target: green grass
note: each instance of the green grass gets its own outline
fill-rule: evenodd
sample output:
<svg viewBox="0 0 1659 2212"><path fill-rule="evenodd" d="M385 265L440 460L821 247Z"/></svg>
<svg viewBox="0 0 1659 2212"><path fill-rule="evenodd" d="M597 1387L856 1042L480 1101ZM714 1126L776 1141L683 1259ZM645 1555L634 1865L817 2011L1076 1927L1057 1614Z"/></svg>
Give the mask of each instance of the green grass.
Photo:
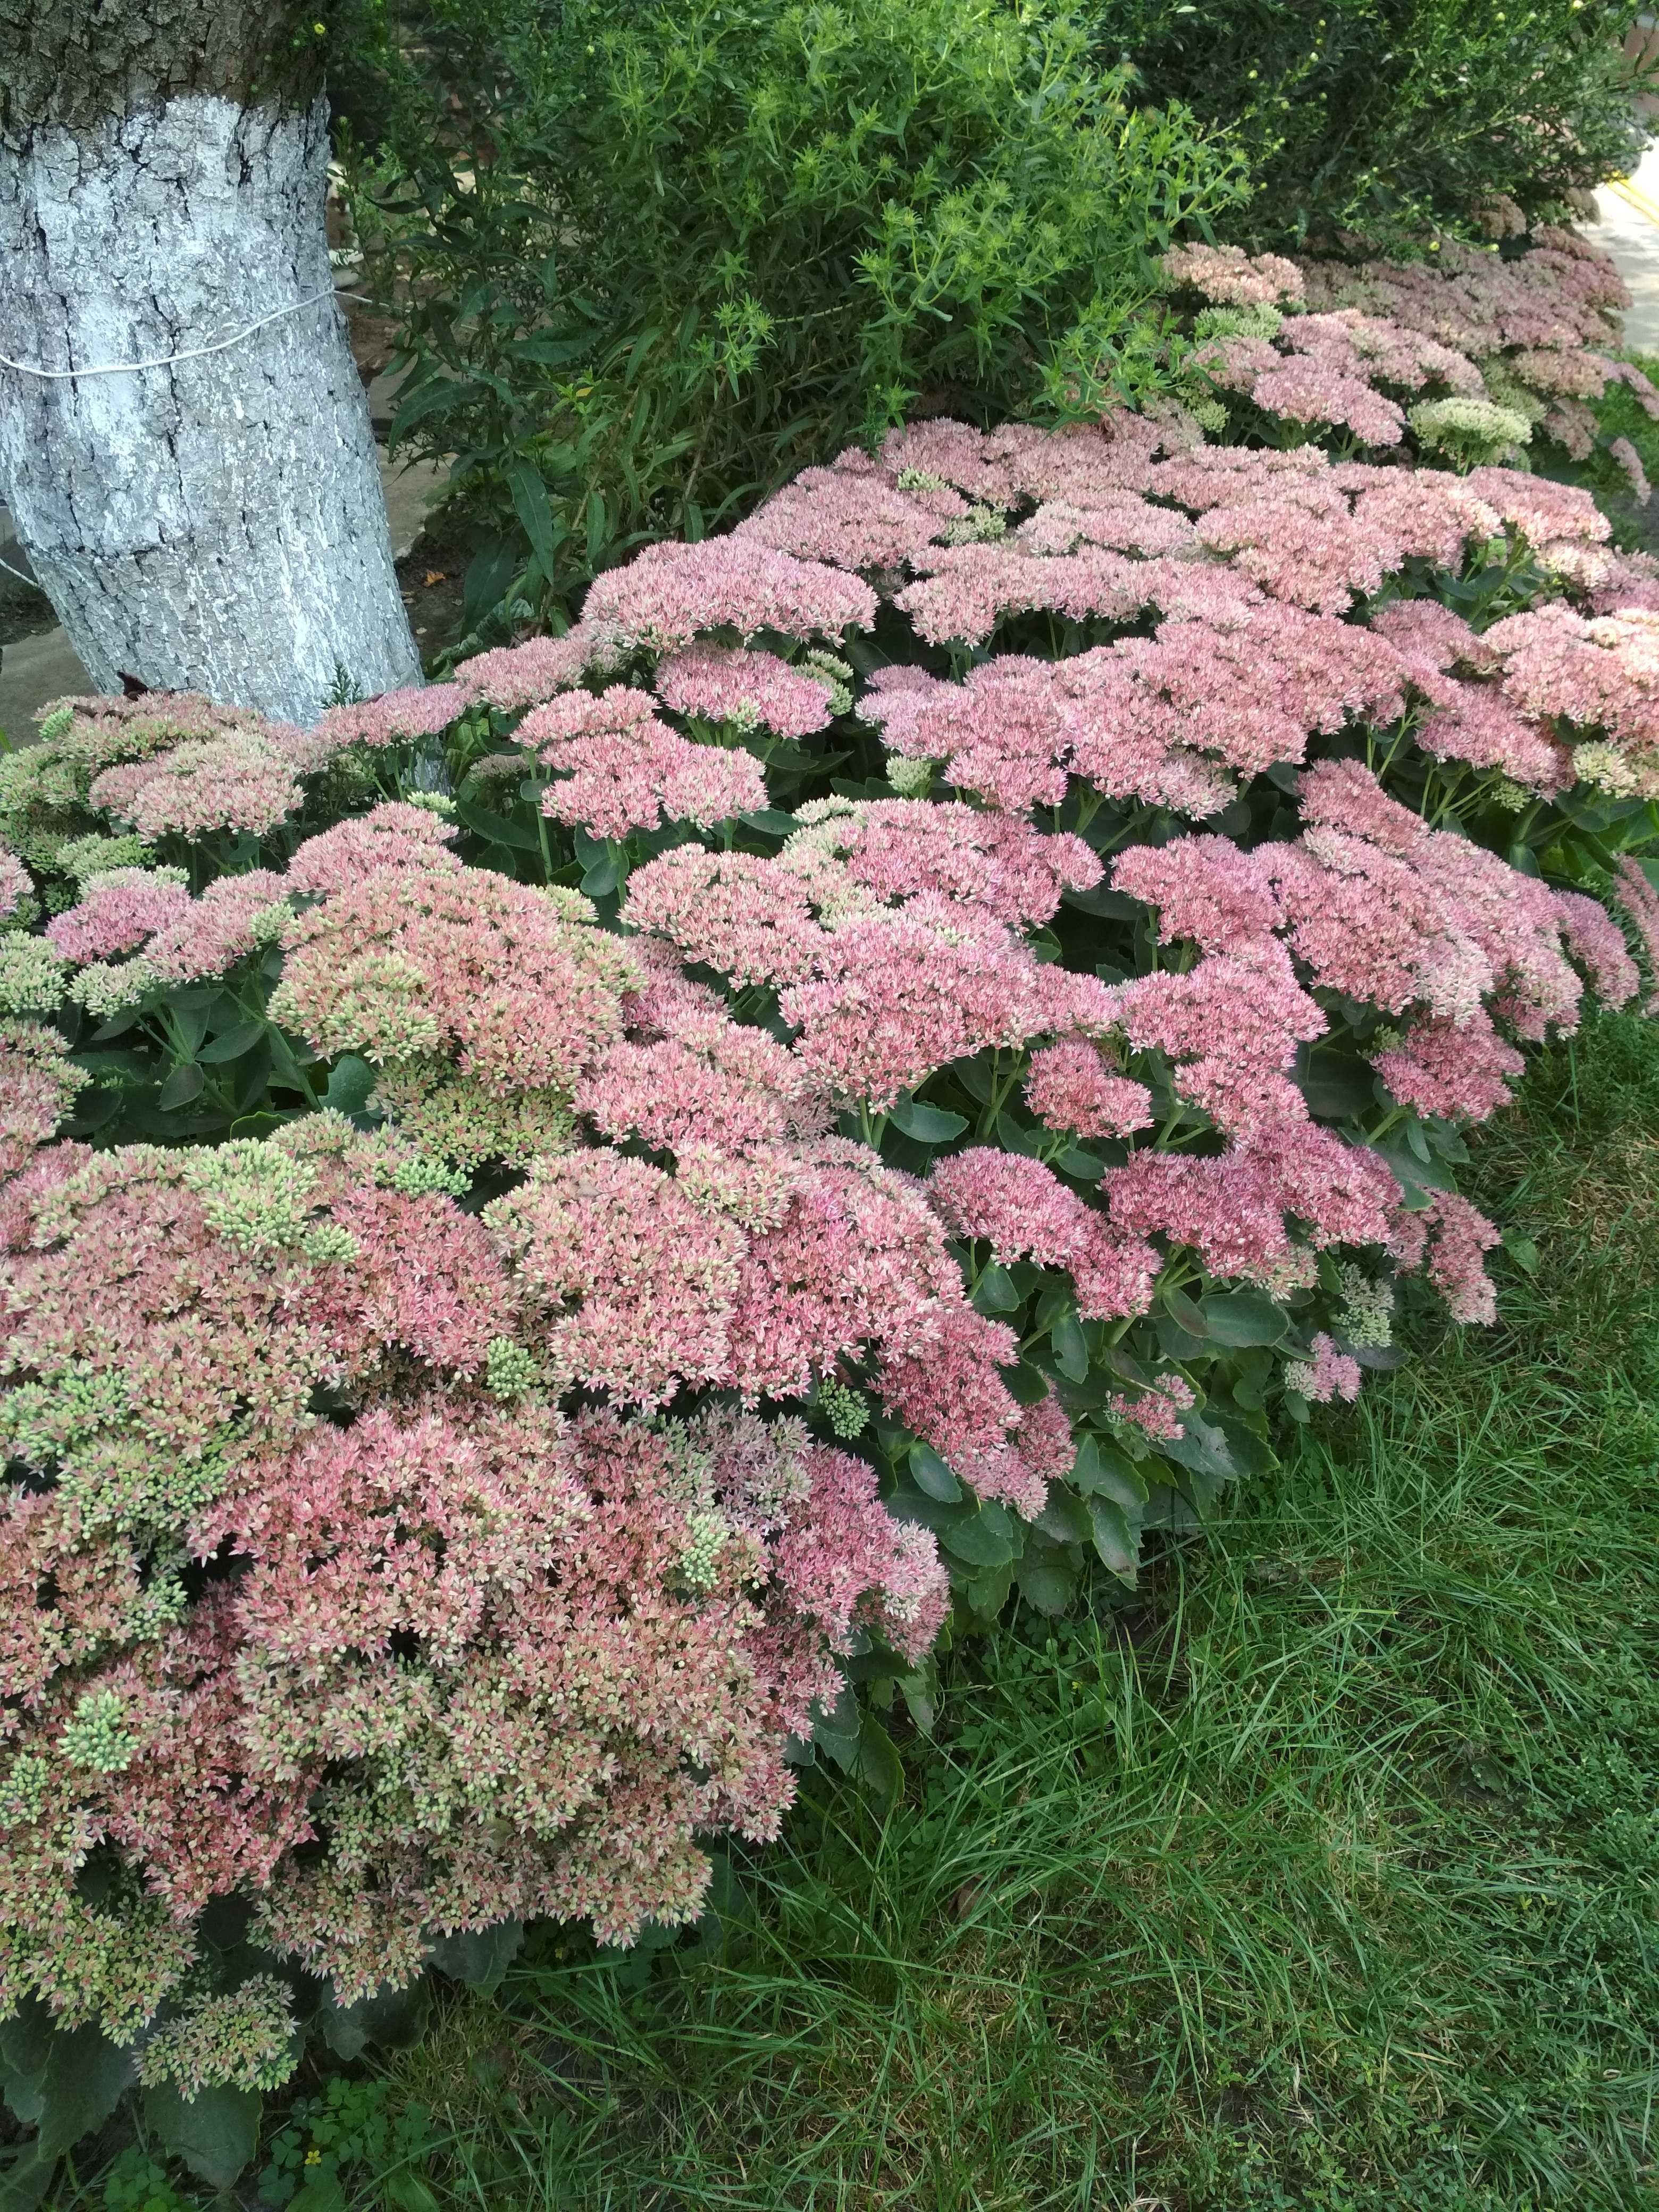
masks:
<svg viewBox="0 0 1659 2212"><path fill-rule="evenodd" d="M370 2148L341 2171L352 2204L522 2212L819 2212L920 2207L929 2212L1597 2212L1659 2203L1654 2143L1659 1972L1659 1575L1656 1574L1659 1273L1659 1033L1618 1020L1547 1058L1484 1154L1487 1199L1545 1255L1535 1279L1508 1270L1499 1332L1461 1334L1307 1436L1292 1466L1161 1560L1143 1593L1058 1630L1032 1619L948 1661L935 1741L906 1743L907 1796L885 1818L858 1793L814 1777L784 1844L734 1869L720 1931L620 1966L536 1936L497 1999L451 1999L430 2041L342 2096L403 2125L423 2188L388 2179L386 2154Z"/></svg>

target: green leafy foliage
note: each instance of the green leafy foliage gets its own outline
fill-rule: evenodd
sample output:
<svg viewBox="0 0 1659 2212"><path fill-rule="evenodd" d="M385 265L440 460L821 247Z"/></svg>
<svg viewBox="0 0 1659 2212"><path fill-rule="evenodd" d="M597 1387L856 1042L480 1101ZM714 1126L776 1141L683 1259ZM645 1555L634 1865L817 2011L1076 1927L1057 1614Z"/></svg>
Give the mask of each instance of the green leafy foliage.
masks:
<svg viewBox="0 0 1659 2212"><path fill-rule="evenodd" d="M1630 165L1640 140L1630 104L1630 70L1619 48L1638 11L1629 0L1522 0L1504 8L1471 7L1463 0L1225 0L1195 7L1188 0L1097 0L1093 13L1102 58L1133 64L1147 98L1184 103L1206 121L1226 127L1246 155L1255 190L1231 227L1257 246L1352 231L1396 246L1441 224L1466 228L1486 200L1504 194L1533 216Z"/></svg>
<svg viewBox="0 0 1659 2212"><path fill-rule="evenodd" d="M1085 30L1061 0L1010 10L988 0L709 0L628 12L572 0L557 14L498 0L486 11L490 68L469 68L437 130L416 80L404 76L403 123L362 180L358 221L394 289L405 362L393 435L409 449L457 454L456 497L483 530L474 604L562 605L587 576L647 536L700 536L761 489L922 404L994 421L1117 355L1129 383L1167 374L1138 328L1161 252L1183 222L1206 223L1239 194L1238 165L1182 114L1133 102L1126 74L1097 69ZM444 53L472 49L443 7Z"/></svg>

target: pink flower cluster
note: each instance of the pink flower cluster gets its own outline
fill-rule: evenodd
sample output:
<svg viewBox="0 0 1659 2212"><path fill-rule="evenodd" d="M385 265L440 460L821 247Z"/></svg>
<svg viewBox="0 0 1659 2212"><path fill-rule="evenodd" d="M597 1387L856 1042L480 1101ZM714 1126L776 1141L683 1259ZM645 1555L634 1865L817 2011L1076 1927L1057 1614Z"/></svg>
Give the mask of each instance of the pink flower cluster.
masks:
<svg viewBox="0 0 1659 2212"><path fill-rule="evenodd" d="M377 750L423 737L439 736L464 712L474 693L470 685L453 683L398 690L366 702L330 708L318 726L318 736L343 745L358 742Z"/></svg>
<svg viewBox="0 0 1659 2212"><path fill-rule="evenodd" d="M1164 257L1164 269L1174 284L1192 289L1207 301L1224 306L1243 307L1300 304L1304 290L1303 274L1295 263L1273 254L1249 255L1237 246L1193 244L1174 248Z"/></svg>
<svg viewBox="0 0 1659 2212"><path fill-rule="evenodd" d="M91 1517L70 1472L158 1413L177 1423L178 1283L228 1321L285 1311L267 1250L257 1263L154 1158L118 1154L43 1186L21 1224L21 1267L43 1311L10 1348L5 1420L34 1480L7 1486L0 1563L13 1630L0 1644L9 1729L0 2002L40 1995L67 2026L93 2019L118 2041L135 2036L196 1964L200 1917L216 1897L249 1896L258 1940L331 1982L341 2003L418 1973L432 1936L538 1914L589 1921L611 1942L697 1914L709 1877L697 1836L772 1836L793 1793L784 1746L842 1686L838 1658L866 1626L916 1659L937 1632L947 1592L931 1537L885 1515L867 1466L811 1442L799 1425L718 1412L649 1427L593 1413L568 1425L535 1400L504 1411L473 1389L378 1374L389 1342L331 1286L309 1323L288 1309L296 1361L246 1371L259 1395L240 1465L213 1497L150 1497L142 1519ZM307 1423L303 1383L318 1361L356 1397L349 1425ZM100 1904L78 1894L75 1873L91 1848L106 1849L133 1876ZM237 1377L235 1337L205 1329L198 1340L195 1390ZM208 1553L222 1528L234 1544L238 1572L179 1582L181 1546ZM144 1193L173 1193L170 1243L135 1244ZM123 1250L124 1369L112 1364L110 1262ZM362 1166L335 1143L336 1212ZM364 1261L303 1262L280 1262L351 1280ZM411 1219L453 1206L432 1197L399 1202ZM491 1279L481 1249L458 1283ZM100 1401L88 1378L124 1374Z"/></svg>
<svg viewBox="0 0 1659 2212"><path fill-rule="evenodd" d="M733 536L695 544L665 543L648 547L623 567L606 572L591 586L584 611L584 629L615 657L641 647L662 654L686 646L702 633L729 629L744 641L766 630L790 638L838 640L848 629L868 629L875 622L876 599L867 586L824 563Z"/></svg>
<svg viewBox="0 0 1659 2212"><path fill-rule="evenodd" d="M598 695L572 690L533 709L518 728L517 740L560 777L542 794L543 812L599 837L620 840L635 830L654 829L665 819L686 820L705 828L738 813L765 807L767 789L759 762L747 751L694 743L660 721L649 694L618 684Z"/></svg>
<svg viewBox="0 0 1659 2212"><path fill-rule="evenodd" d="M774 654L738 648L723 648L704 641L665 658L656 671L655 689L665 706L678 713L745 727L761 725L780 737L801 738L827 726L831 715L832 685L825 678L794 669Z"/></svg>

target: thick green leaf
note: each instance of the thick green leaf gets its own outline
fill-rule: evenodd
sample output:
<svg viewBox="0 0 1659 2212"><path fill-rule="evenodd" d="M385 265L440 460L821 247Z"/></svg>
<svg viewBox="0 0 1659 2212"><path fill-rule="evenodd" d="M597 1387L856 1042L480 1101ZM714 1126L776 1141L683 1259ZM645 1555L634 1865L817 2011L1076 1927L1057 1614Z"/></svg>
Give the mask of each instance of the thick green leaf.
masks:
<svg viewBox="0 0 1659 2212"><path fill-rule="evenodd" d="M331 1987L318 2014L325 2040L339 2058L355 2060L369 2043L383 2048L405 2048L418 2041L425 2027L430 2004L430 1982L423 1973L413 1983L400 1989L383 1988L345 2008L335 2002Z"/></svg>
<svg viewBox="0 0 1659 2212"><path fill-rule="evenodd" d="M1286 1316L1263 1291L1248 1289L1232 1292L1210 1294L1201 1300L1200 1308L1209 1336L1217 1343L1234 1349L1276 1344L1285 1334L1288 1323Z"/></svg>
<svg viewBox="0 0 1659 2212"><path fill-rule="evenodd" d="M1105 1173L1107 1162L1097 1154L1073 1144L1060 1155L1054 1164L1064 1174L1079 1181L1095 1181Z"/></svg>
<svg viewBox="0 0 1659 2212"><path fill-rule="evenodd" d="M524 1929L522 1921L507 1920L483 1931L460 1931L436 1940L428 1950L428 1962L447 1976L490 1994L497 1988L523 1942Z"/></svg>
<svg viewBox="0 0 1659 2212"><path fill-rule="evenodd" d="M540 850L540 841L536 830L463 799L456 802L456 816L466 828L486 841L508 849L535 852Z"/></svg>
<svg viewBox="0 0 1659 2212"><path fill-rule="evenodd" d="M971 1577L966 1585L965 1595L968 1605L972 1613L987 1619L996 1616L1007 1599L1013 1583L1014 1567L1012 1562L1005 1562Z"/></svg>
<svg viewBox="0 0 1659 2212"><path fill-rule="evenodd" d="M344 1054L334 1064L321 1100L325 1106L349 1116L364 1111L376 1079L376 1072L368 1061L355 1054Z"/></svg>
<svg viewBox="0 0 1659 2212"><path fill-rule="evenodd" d="M918 1142L930 1145L947 1142L968 1128L968 1118L957 1113L938 1109L908 1099L902 1099L890 1109L890 1119L901 1132Z"/></svg>
<svg viewBox="0 0 1659 2212"><path fill-rule="evenodd" d="M1056 1481L1049 1486L1044 1507L1034 1526L1056 1543L1088 1543L1092 1538L1092 1524L1084 1499Z"/></svg>
<svg viewBox="0 0 1659 2212"><path fill-rule="evenodd" d="M1023 1598L1038 1612L1053 1618L1065 1613L1075 1596L1079 1577L1063 1555L1051 1551L1041 1554L1030 1551L1016 1564L1016 1580Z"/></svg>
<svg viewBox="0 0 1659 2212"><path fill-rule="evenodd" d="M963 1496L961 1485L949 1467L932 1448L919 1442L910 1448L909 1469L912 1479L927 1498L947 1504L957 1504Z"/></svg>
<svg viewBox="0 0 1659 2212"><path fill-rule="evenodd" d="M133 2052L112 2044L94 2027L70 2031L52 2029L44 2079L37 2141L41 2154L55 2158L104 2123L136 2076Z"/></svg>
<svg viewBox="0 0 1659 2212"><path fill-rule="evenodd" d="M1110 1571L1127 1584L1133 1585L1136 1578L1139 1559L1138 1532L1133 1528L1122 1510L1114 1500L1097 1494L1087 1502L1096 1552Z"/></svg>
<svg viewBox="0 0 1659 2212"><path fill-rule="evenodd" d="M1208 1338L1209 1329L1201 1307L1184 1291L1176 1287L1169 1287L1163 1293L1163 1303L1165 1310L1176 1325L1189 1336L1200 1341Z"/></svg>
<svg viewBox="0 0 1659 2212"><path fill-rule="evenodd" d="M1017 1552L1006 1510L989 1503L976 1510L948 1517L938 1529L942 1543L953 1557L971 1566L996 1567L1013 1560Z"/></svg>
<svg viewBox="0 0 1659 2212"><path fill-rule="evenodd" d="M1240 1472L1224 1432L1218 1427L1189 1413L1184 1416L1185 1432L1181 1438L1160 1443L1158 1449L1164 1456L1195 1474L1212 1476L1218 1480L1233 1478Z"/></svg>
<svg viewBox="0 0 1659 2212"><path fill-rule="evenodd" d="M741 813L736 817L741 823L766 836L784 836L793 833L798 826L793 816L777 809L765 808Z"/></svg>
<svg viewBox="0 0 1659 2212"><path fill-rule="evenodd" d="M815 1716L811 1735L812 1745L824 1752L843 1771L850 1771L857 1758L861 1727L860 1711L854 1692L844 1684L834 1706Z"/></svg>
<svg viewBox="0 0 1659 2212"><path fill-rule="evenodd" d="M580 880L580 888L585 896L595 899L606 896L616 891L626 879L628 870L626 855L622 848L617 847L605 854L586 870Z"/></svg>
<svg viewBox="0 0 1659 2212"><path fill-rule="evenodd" d="M1295 1079L1311 1112L1321 1119L1339 1120L1365 1114L1376 1103L1377 1079L1372 1067L1356 1055L1316 1051L1310 1054Z"/></svg>
<svg viewBox="0 0 1659 2212"><path fill-rule="evenodd" d="M171 1112L188 1104L202 1094L206 1081L201 1067L193 1062L188 1062L175 1068L161 1088L157 1103L161 1112Z"/></svg>
<svg viewBox="0 0 1659 2212"><path fill-rule="evenodd" d="M1508 1231L1503 1235L1503 1248L1517 1267L1528 1275L1535 1274L1540 1263L1540 1249L1534 1241L1518 1231Z"/></svg>
<svg viewBox="0 0 1659 2212"><path fill-rule="evenodd" d="M287 2212L345 2212L347 2200L337 2175L331 2171L316 2172L288 2203Z"/></svg>
<svg viewBox="0 0 1659 2212"><path fill-rule="evenodd" d="M57 2169L58 2159L41 2154L33 2138L12 2149L0 2152L0 2212L37 2212L45 2198Z"/></svg>
<svg viewBox="0 0 1659 2212"><path fill-rule="evenodd" d="M1082 1328L1075 1311L1066 1310L1056 1319L1049 1330L1049 1340L1056 1364L1062 1375L1073 1382L1081 1383L1087 1378L1090 1368L1088 1348Z"/></svg>
<svg viewBox="0 0 1659 2212"><path fill-rule="evenodd" d="M998 1263L991 1263L980 1276L973 1291L973 1304L981 1314L990 1316L1015 1311L1022 1304L1020 1294L1008 1270Z"/></svg>
<svg viewBox="0 0 1659 2212"><path fill-rule="evenodd" d="M1122 919L1133 919L1143 911L1139 902L1125 894L1097 887L1087 890L1068 890L1062 894L1062 902L1066 907L1092 915Z"/></svg>
<svg viewBox="0 0 1659 2212"><path fill-rule="evenodd" d="M514 511L531 544L544 576L550 580L554 574L555 555L554 522L546 486L539 472L526 459L517 457L507 461L504 471Z"/></svg>
<svg viewBox="0 0 1659 2212"><path fill-rule="evenodd" d="M212 995L173 994L170 998L169 1003L183 1047L187 1053L195 1054L207 1034L212 1000Z"/></svg>
<svg viewBox="0 0 1659 2212"><path fill-rule="evenodd" d="M45 2078L50 2057L53 2033L49 2010L39 1998L28 1998L0 2023L0 2092L14 2117L25 2125L33 2125L40 2118L44 2100Z"/></svg>
<svg viewBox="0 0 1659 2212"><path fill-rule="evenodd" d="M905 1778L902 1759L890 1735L874 1715L867 1711L863 1715L858 1741L856 1769L861 1781L885 1802L891 1803L902 1795Z"/></svg>
<svg viewBox="0 0 1659 2212"><path fill-rule="evenodd" d="M1092 1434L1085 1436L1080 1443L1071 1482L1084 1495L1101 1495L1113 1500L1133 1520L1143 1511L1147 1495L1147 1483L1139 1467L1117 1446Z"/></svg>
<svg viewBox="0 0 1659 2212"><path fill-rule="evenodd" d="M259 2093L221 2087L204 2088L194 2100L186 2100L170 2084L147 2089L143 2100L144 2120L163 2148L182 2160L198 2177L216 2189L228 2190L256 2154L262 2101Z"/></svg>
<svg viewBox="0 0 1659 2212"><path fill-rule="evenodd" d="M248 1018L202 1045L198 1056L202 1062L215 1064L234 1061L260 1042L265 1035L267 1024L261 1019Z"/></svg>
<svg viewBox="0 0 1659 2212"><path fill-rule="evenodd" d="M401 2172L389 2174L380 2183L381 2196L392 2212L440 2212L439 2200L427 2183L414 2173Z"/></svg>

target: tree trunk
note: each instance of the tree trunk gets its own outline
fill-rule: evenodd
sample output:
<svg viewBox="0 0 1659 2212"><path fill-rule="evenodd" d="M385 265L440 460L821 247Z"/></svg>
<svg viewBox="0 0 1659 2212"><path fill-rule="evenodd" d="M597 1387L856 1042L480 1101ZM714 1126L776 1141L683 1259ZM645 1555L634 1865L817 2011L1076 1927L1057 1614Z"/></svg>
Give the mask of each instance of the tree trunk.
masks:
<svg viewBox="0 0 1659 2212"><path fill-rule="evenodd" d="M186 353L277 315L227 349L162 366L51 380L0 368L0 484L40 580L95 684L115 690L122 673L308 723L343 683L366 695L421 678L397 582L368 413L332 289L322 212L328 155L325 104L225 89L176 92L168 82L133 102L131 82L113 88L120 112L90 115L53 98L50 112L0 139L0 353L37 368L85 370Z"/></svg>

